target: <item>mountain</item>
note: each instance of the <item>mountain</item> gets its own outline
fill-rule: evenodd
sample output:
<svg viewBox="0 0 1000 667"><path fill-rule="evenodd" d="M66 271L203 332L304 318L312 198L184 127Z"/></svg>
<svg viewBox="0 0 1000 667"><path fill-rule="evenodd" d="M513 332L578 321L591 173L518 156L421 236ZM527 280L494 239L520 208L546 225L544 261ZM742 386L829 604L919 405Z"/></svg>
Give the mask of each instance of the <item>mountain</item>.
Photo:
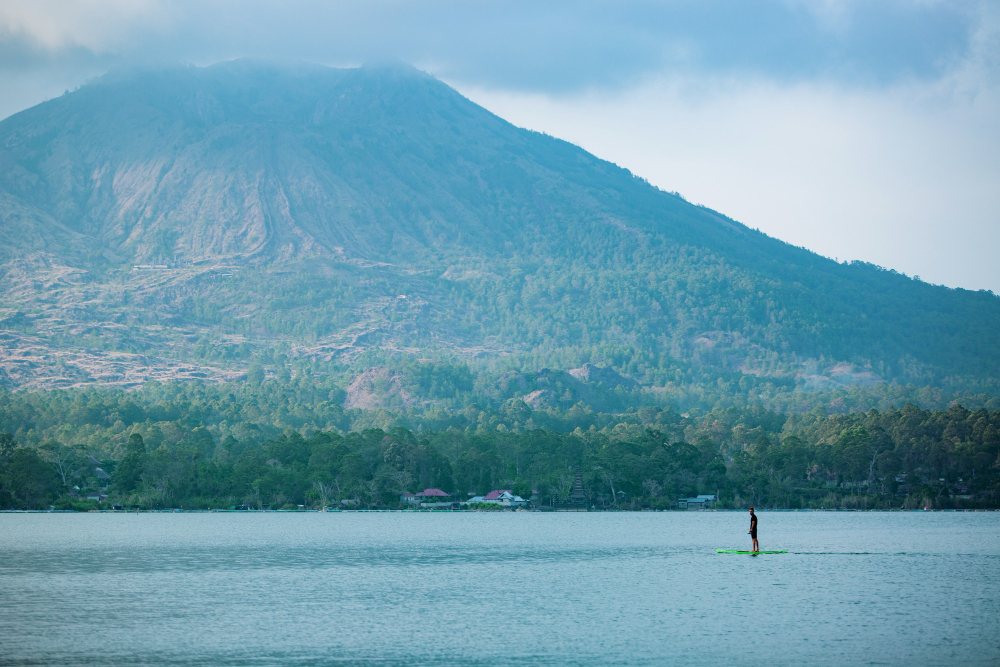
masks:
<svg viewBox="0 0 1000 667"><path fill-rule="evenodd" d="M473 396L500 400L552 389L536 384L543 368L581 369L548 402L591 401L598 385L612 400L709 402L722 394L769 401L841 388L905 384L1000 394L1000 301L995 295L935 286L865 263L841 264L781 242L647 182L568 143L512 126L427 74L401 64L340 69L239 59L217 65L117 71L0 122L0 383L13 387L52 387L110 383L128 386L150 379L234 379L256 363L267 373L345 373L344 387L376 367L356 385L359 405L380 403L368 395L383 384L408 405ZM530 380L501 382L511 371Z"/></svg>
<svg viewBox="0 0 1000 667"><path fill-rule="evenodd" d="M137 262L165 259L193 262L234 258L275 260L311 256L407 260L414 253L447 246L494 254L509 240L553 244L552 234L565 234L567 224L668 232L677 239L719 241L745 230L719 217L649 188L638 187L630 174L563 142L514 128L427 75L403 66L340 70L314 66L280 67L252 61L235 61L203 69L191 68L106 76L75 92L8 119L3 125L5 226L33 248L55 241L65 247L79 244Z"/></svg>

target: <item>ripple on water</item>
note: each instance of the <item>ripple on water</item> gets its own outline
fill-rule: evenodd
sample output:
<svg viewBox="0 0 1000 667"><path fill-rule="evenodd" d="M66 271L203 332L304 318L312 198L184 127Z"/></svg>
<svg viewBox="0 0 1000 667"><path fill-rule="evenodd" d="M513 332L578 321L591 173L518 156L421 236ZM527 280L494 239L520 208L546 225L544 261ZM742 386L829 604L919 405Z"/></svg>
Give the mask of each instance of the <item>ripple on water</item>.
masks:
<svg viewBox="0 0 1000 667"><path fill-rule="evenodd" d="M762 512L761 546L791 551L766 558L724 557L714 549L745 546L745 516L733 513L551 514L351 514L4 515L0 518L0 662L4 664L361 664L642 664L767 663L997 664L1000 660L1000 514L822 514Z"/></svg>

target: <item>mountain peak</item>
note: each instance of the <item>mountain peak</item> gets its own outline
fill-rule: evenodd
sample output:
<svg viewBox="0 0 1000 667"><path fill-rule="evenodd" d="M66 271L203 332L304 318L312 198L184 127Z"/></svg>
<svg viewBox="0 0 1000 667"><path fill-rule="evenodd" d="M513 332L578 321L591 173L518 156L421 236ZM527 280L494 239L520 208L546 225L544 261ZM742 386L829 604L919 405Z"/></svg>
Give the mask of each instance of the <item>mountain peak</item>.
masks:
<svg viewBox="0 0 1000 667"><path fill-rule="evenodd" d="M360 68L340 69L313 64L240 59L207 67L165 66L114 73L73 93L0 122L0 294L18 328L24 313L49 313L36 324L45 331L96 329L123 350L136 350L133 332L184 349L241 336L248 346L294 342L301 354L349 357L372 346L482 358L535 359L617 387L625 377L666 385L709 367L713 386L774 377L789 387L845 363L860 375L903 381L977 377L970 387L999 376L1000 352L993 333L1000 327L1000 300L926 285L886 271L837 264L748 229L730 219L666 193L571 144L507 124L426 73L401 63L367 63ZM52 308L65 300L93 305L101 315ZM587 363L606 365L615 358L614 377Z"/></svg>
<svg viewBox="0 0 1000 667"><path fill-rule="evenodd" d="M395 59L380 59L376 60L365 61L359 69L364 72L381 73L389 73L401 76L424 77L434 78L431 75L404 61Z"/></svg>

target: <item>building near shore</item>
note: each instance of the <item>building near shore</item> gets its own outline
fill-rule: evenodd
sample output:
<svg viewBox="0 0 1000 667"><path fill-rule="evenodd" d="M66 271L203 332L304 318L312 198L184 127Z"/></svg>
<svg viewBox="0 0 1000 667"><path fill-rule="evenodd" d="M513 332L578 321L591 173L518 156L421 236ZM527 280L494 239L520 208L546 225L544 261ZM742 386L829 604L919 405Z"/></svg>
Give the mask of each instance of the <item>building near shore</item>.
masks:
<svg viewBox="0 0 1000 667"><path fill-rule="evenodd" d="M686 510L709 509L714 506L717 499L715 495L702 494L695 497L683 498L678 499L677 504L678 509Z"/></svg>
<svg viewBox="0 0 1000 667"><path fill-rule="evenodd" d="M526 505L529 502L520 496L516 495L510 490L504 490L494 490L483 496L476 496L471 498L463 504L483 503L488 504L495 504L506 507L518 507Z"/></svg>
<svg viewBox="0 0 1000 667"><path fill-rule="evenodd" d="M448 502L451 498L451 494L437 488L428 488L415 494L416 498L418 498L420 502Z"/></svg>

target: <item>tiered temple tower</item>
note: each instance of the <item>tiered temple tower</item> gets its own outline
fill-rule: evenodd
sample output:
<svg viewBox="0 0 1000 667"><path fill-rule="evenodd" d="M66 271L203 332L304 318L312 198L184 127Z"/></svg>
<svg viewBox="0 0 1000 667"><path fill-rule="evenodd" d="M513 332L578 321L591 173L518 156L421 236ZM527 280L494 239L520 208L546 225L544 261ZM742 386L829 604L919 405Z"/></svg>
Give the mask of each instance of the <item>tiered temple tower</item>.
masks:
<svg viewBox="0 0 1000 667"><path fill-rule="evenodd" d="M580 466L576 466L575 471L573 484L569 495L558 503L557 509L569 511L585 511L589 508L584 488Z"/></svg>

